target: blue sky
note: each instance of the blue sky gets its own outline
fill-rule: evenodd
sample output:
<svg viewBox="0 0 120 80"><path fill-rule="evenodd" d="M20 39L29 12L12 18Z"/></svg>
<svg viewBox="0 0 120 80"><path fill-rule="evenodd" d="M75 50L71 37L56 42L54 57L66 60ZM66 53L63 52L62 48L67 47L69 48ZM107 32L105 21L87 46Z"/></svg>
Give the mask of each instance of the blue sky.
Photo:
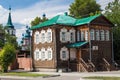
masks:
<svg viewBox="0 0 120 80"><path fill-rule="evenodd" d="M21 39L22 33L25 32L25 25L29 25L30 26L31 19L32 20L37 16L42 17L42 13L43 14L45 13L48 18L50 18L59 14L63 14L64 12L68 12L69 5L75 0L0 0L0 24L6 24L8 16L8 9L10 5L12 8L12 20L15 26L16 30L16 36L18 37L18 41L22 40ZM105 7L108 3L109 2L114 1L112 0L97 0L97 4L98 3L100 4L102 9L106 8Z"/></svg>

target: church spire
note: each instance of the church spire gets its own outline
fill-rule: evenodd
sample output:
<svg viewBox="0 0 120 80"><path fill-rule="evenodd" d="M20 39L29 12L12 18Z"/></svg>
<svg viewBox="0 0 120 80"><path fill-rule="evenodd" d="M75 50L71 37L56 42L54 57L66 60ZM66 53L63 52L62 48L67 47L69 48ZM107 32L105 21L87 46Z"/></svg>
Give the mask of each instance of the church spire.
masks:
<svg viewBox="0 0 120 80"><path fill-rule="evenodd" d="M12 23L11 14L11 7L9 7L9 14L7 24L6 26L9 28L15 29L14 28L14 27Z"/></svg>
<svg viewBox="0 0 120 80"><path fill-rule="evenodd" d="M9 7L9 14L7 23L5 27L7 33L13 36L15 36L15 31L13 23L12 25L11 13L11 7Z"/></svg>

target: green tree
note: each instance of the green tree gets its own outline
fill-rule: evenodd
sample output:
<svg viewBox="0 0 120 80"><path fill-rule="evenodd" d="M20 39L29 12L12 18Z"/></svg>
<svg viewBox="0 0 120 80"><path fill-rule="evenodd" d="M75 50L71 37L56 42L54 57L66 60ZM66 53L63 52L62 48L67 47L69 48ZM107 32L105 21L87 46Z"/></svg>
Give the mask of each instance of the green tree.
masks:
<svg viewBox="0 0 120 80"><path fill-rule="evenodd" d="M95 14L100 12L101 11L100 6L100 5L96 3L96 0L76 0L70 5L69 12L70 10L70 15L76 17L77 18L89 16L91 13Z"/></svg>
<svg viewBox="0 0 120 80"><path fill-rule="evenodd" d="M106 6L105 11L105 15L115 26L113 28L113 33L114 45L114 49L115 59L120 59L120 1L118 0L113 0L115 1L111 2Z"/></svg>
<svg viewBox="0 0 120 80"><path fill-rule="evenodd" d="M31 26L34 26L40 23L41 19L40 17L36 17L32 22L31 20Z"/></svg>
<svg viewBox="0 0 120 80"><path fill-rule="evenodd" d="M2 72L7 72L8 70L8 66L10 66L10 65L15 59L16 54L15 53L15 49L13 45L9 43L5 44L5 45L1 51L0 52L0 65L2 69Z"/></svg>
<svg viewBox="0 0 120 80"><path fill-rule="evenodd" d="M4 45L4 36L5 32L2 24L0 24L0 47L1 49Z"/></svg>
<svg viewBox="0 0 120 80"><path fill-rule="evenodd" d="M13 44L13 45L17 50L18 48L18 44L16 40L17 39L16 36L12 36L9 34L5 33L5 44L9 43Z"/></svg>
<svg viewBox="0 0 120 80"><path fill-rule="evenodd" d="M45 17L47 16L43 16L43 18L39 17L37 17L32 21L31 22L31 26L34 26L38 24L47 20L49 19Z"/></svg>

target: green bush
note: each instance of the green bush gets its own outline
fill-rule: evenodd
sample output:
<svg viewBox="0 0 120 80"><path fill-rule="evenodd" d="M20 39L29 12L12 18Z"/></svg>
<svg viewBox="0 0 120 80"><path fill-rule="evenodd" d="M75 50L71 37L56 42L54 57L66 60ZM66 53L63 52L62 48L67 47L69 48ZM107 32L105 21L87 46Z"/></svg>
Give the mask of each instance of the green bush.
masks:
<svg viewBox="0 0 120 80"><path fill-rule="evenodd" d="M9 43L5 44L5 45L1 51L0 52L0 65L2 69L1 68L2 72L7 72L8 70L8 66L10 66L10 64L15 60L16 52L15 54L15 49L13 45Z"/></svg>

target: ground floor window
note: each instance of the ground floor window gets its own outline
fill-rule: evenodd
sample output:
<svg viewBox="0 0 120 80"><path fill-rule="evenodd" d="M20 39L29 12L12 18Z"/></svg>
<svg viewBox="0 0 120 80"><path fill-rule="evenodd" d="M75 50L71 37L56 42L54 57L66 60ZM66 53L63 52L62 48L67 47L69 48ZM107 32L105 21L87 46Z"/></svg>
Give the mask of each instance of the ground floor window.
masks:
<svg viewBox="0 0 120 80"><path fill-rule="evenodd" d="M61 48L60 55L60 59L63 60L68 60L69 58L68 49L66 47L62 47L64 48Z"/></svg>
<svg viewBox="0 0 120 80"><path fill-rule="evenodd" d="M38 61L39 59L39 50L35 50L34 55L34 59Z"/></svg>

